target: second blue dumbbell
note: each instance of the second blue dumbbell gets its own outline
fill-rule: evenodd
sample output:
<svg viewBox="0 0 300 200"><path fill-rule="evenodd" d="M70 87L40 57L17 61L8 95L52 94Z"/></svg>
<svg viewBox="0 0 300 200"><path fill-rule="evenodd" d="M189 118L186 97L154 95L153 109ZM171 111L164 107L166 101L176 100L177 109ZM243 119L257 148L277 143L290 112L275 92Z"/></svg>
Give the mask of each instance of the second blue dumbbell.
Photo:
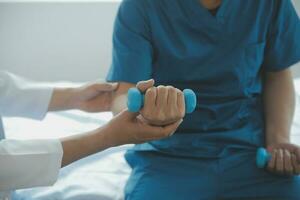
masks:
<svg viewBox="0 0 300 200"><path fill-rule="evenodd" d="M137 112L143 107L144 101L144 95L136 88L130 88L128 92L127 106L129 111L132 112ZM183 90L185 101L185 107L186 113L192 113L195 109L197 104L197 100L196 95L193 91L189 89L184 89L186 90Z"/></svg>
<svg viewBox="0 0 300 200"><path fill-rule="evenodd" d="M258 168L264 168L271 159L271 154L264 148L260 148L257 150L256 159L256 164Z"/></svg>

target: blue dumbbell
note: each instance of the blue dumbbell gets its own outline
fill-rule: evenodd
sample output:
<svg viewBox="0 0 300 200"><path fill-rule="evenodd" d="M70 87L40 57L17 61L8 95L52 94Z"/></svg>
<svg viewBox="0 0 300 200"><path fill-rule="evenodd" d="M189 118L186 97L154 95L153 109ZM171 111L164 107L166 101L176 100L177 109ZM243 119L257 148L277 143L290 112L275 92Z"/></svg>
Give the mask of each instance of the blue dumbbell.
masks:
<svg viewBox="0 0 300 200"><path fill-rule="evenodd" d="M268 152L267 151L265 148L260 148L257 150L256 159L256 163L258 168L264 168L271 159L271 154Z"/></svg>
<svg viewBox="0 0 300 200"><path fill-rule="evenodd" d="M128 92L127 106L129 111L132 112L137 112L143 107L144 99L144 95L136 88L130 88ZM185 101L185 107L186 113L191 113L195 110L197 102L197 99L195 93L190 89L186 89L182 92L184 93Z"/></svg>

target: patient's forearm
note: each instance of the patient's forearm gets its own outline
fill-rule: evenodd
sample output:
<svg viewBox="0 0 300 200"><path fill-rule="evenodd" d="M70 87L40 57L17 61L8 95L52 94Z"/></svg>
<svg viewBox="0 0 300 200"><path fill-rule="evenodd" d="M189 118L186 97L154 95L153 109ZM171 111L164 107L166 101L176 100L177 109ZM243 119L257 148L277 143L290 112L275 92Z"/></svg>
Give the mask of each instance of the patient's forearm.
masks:
<svg viewBox="0 0 300 200"><path fill-rule="evenodd" d="M116 96L113 99L111 110L114 116L115 115L116 115L126 108L127 98L127 94L120 94Z"/></svg>
<svg viewBox="0 0 300 200"><path fill-rule="evenodd" d="M265 82L264 95L265 121L266 119L266 141L268 145L279 143L286 143L290 141L290 131L294 113L295 107L295 95L293 81L290 69L279 72L269 73L266 74Z"/></svg>

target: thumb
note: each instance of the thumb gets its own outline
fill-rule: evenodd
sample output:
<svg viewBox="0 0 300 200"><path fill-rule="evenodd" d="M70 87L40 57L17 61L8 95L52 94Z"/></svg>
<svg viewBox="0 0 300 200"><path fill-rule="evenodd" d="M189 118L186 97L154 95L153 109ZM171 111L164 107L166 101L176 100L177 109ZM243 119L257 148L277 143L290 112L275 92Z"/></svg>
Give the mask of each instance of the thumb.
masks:
<svg viewBox="0 0 300 200"><path fill-rule="evenodd" d="M141 81L137 83L136 87L142 92L144 92L148 89L154 86L154 81L155 83L154 79L152 79L145 81Z"/></svg>
<svg viewBox="0 0 300 200"><path fill-rule="evenodd" d="M128 109L123 110L119 115L120 115L120 116L125 118L129 120L132 120L136 118L139 114L139 112L129 112Z"/></svg>
<svg viewBox="0 0 300 200"><path fill-rule="evenodd" d="M166 126L163 128L163 132L164 132L170 136L174 134L177 129L183 121L182 119L170 125Z"/></svg>

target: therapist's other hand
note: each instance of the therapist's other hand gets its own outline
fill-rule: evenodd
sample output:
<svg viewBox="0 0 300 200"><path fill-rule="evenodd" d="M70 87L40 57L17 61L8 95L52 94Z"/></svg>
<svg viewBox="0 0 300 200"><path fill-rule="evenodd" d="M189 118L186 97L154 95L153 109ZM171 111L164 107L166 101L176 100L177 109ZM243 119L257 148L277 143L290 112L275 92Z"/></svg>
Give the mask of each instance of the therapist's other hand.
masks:
<svg viewBox="0 0 300 200"><path fill-rule="evenodd" d="M126 144L138 144L143 143L154 140L158 140L173 135L174 133L182 122L182 119L175 122L166 126L153 126L146 123L139 117L140 113L132 113L126 110L120 113L113 118L110 122L103 127L103 131L106 135L106 141L110 142L111 146L116 146Z"/></svg>
<svg viewBox="0 0 300 200"><path fill-rule="evenodd" d="M172 135L176 130L182 121L182 119L174 123L167 126L152 126L148 124L143 122L139 117L140 113L132 113L125 110L116 115L113 119L103 126L95 130L85 133L64 138L61 139L63 151L62 167L67 165L80 159L93 154L104 150L108 148L126 144L138 144L150 141L155 140L161 139Z"/></svg>
<svg viewBox="0 0 300 200"><path fill-rule="evenodd" d="M167 86L149 87L151 88L143 87L145 82L138 82L137 87L141 92L145 93L144 105L141 111L141 115L148 124L160 126L171 124L177 121L182 119L185 115L185 106L184 95L182 91L178 89L171 86Z"/></svg>
<svg viewBox="0 0 300 200"><path fill-rule="evenodd" d="M113 92L117 89L118 85L117 83L91 83L82 86L78 88L74 88L73 91L73 99L71 100L74 108L77 109L88 112L97 112L110 111L111 109L111 105Z"/></svg>
<svg viewBox="0 0 300 200"><path fill-rule="evenodd" d="M53 111L73 109L77 109L88 112L102 112L111 110L111 104L112 100L113 92L117 89L118 85L117 83L89 83L82 86L73 88L55 88L49 106L49 111Z"/></svg>
<svg viewBox="0 0 300 200"><path fill-rule="evenodd" d="M267 147L268 151L272 154L272 157L268 164L268 170L274 173L281 175L300 175L300 147L297 145L292 144L288 143L283 143L279 144L271 145Z"/></svg>

